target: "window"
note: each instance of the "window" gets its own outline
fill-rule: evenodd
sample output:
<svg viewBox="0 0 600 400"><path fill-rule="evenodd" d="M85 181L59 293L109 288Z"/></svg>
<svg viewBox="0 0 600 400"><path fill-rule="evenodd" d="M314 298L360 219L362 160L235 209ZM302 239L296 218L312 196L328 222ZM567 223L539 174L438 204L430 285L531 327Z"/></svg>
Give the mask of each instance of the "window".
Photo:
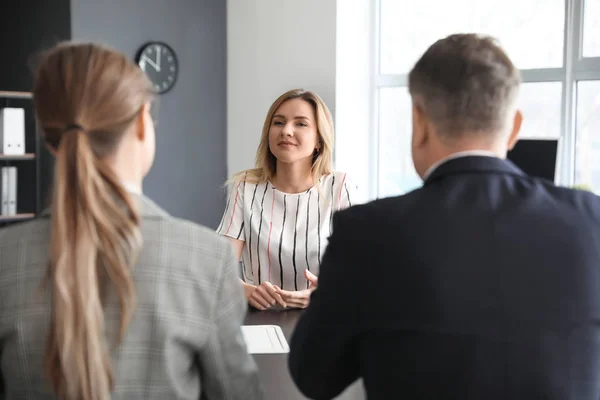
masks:
<svg viewBox="0 0 600 400"><path fill-rule="evenodd" d="M454 0L450 2L435 0L412 2L393 0L377 0L377 39L378 51L375 82L375 140L377 151L371 165L376 184L370 197L382 197L404 193L422 185L412 166L410 145L411 127L411 103L407 88L407 74L421 55L434 41L453 33L462 32L474 32L491 35L496 38L522 73L523 83L518 101L524 116L521 138L548 138L560 140L557 183L569 186L575 183L587 184L600 193L600 0Z"/></svg>
<svg viewBox="0 0 600 400"><path fill-rule="evenodd" d="M588 186L596 190L600 190L600 81L580 81L577 85L577 106L576 151L575 166L576 183Z"/></svg>
<svg viewBox="0 0 600 400"><path fill-rule="evenodd" d="M454 0L450 1L430 0L409 1L381 0L380 6L381 24L381 34L380 70L382 74L406 74L421 55L433 42L452 33L461 32L479 32L489 34L499 39L519 68L536 68L561 67L563 63L564 19L564 0Z"/></svg>
<svg viewBox="0 0 600 400"><path fill-rule="evenodd" d="M380 163L379 178L379 197L385 197L407 192L419 186L422 182L414 169L411 154L411 122L412 108L411 99L406 87L386 87L379 90L379 119L381 136L378 157Z"/></svg>
<svg viewBox="0 0 600 400"><path fill-rule="evenodd" d="M555 139L560 137L561 125L561 106L562 82L526 82L521 85L519 97L519 106L524 116L520 134L520 138L546 138Z"/></svg>
<svg viewBox="0 0 600 400"><path fill-rule="evenodd" d="M584 7L583 45L583 49L582 53L583 57L600 57L600 0L585 0Z"/></svg>

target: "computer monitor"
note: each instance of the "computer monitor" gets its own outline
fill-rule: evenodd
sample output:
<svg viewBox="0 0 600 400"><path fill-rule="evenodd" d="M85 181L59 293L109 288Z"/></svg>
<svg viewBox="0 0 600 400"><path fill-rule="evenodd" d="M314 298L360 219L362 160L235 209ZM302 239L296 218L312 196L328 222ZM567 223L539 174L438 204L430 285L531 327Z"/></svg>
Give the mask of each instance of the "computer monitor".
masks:
<svg viewBox="0 0 600 400"><path fill-rule="evenodd" d="M507 158L528 175L545 179L554 182L555 176L557 158L558 140L534 139L520 139L512 150L507 153Z"/></svg>

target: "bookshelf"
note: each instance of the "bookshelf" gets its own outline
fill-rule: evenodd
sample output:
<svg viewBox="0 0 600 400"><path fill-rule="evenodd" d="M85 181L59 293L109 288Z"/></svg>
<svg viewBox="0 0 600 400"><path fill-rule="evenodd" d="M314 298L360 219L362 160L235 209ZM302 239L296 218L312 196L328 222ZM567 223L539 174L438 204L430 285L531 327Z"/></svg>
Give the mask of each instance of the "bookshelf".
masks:
<svg viewBox="0 0 600 400"><path fill-rule="evenodd" d="M32 160L36 158L36 154L32 153L28 153L23 155L5 155L0 153L0 161L4 160L8 161L13 160Z"/></svg>
<svg viewBox="0 0 600 400"><path fill-rule="evenodd" d="M0 90L0 108L10 107L23 108L25 112L25 154L17 155L9 155L0 153L0 167L17 167L17 183L16 214L8 215L0 215L0 227L29 220L35 217L41 210L41 191L40 142L35 119L33 101L33 96L31 92L5 91Z"/></svg>
<svg viewBox="0 0 600 400"><path fill-rule="evenodd" d="M10 91L1 91L0 89L0 97L4 98L13 99L32 99L32 96L33 97L31 92Z"/></svg>
<svg viewBox="0 0 600 400"><path fill-rule="evenodd" d="M22 213L24 214L6 215L0 215L0 222L7 222L20 221L29 219L34 218L36 214L34 213Z"/></svg>

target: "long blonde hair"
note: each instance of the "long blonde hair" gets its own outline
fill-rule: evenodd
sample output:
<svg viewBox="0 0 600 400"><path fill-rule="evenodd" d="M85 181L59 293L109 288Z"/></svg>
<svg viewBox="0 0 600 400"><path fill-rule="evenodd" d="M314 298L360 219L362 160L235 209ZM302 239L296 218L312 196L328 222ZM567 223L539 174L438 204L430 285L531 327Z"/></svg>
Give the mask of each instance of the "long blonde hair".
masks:
<svg viewBox="0 0 600 400"><path fill-rule="evenodd" d="M332 172L333 168L334 126L332 117L328 108L322 99L314 92L301 89L294 89L284 93L276 99L269 109L263 127L260 142L255 159L255 168L239 172L235 174L232 180L237 181L244 180L253 183L260 183L272 179L276 172L276 158L271 151L269 145L269 132L273 118L278 108L285 102L294 99L301 99L309 103L314 109L316 120L318 137L321 144L319 152L313 155L311 172L314 184L317 184L321 177Z"/></svg>
<svg viewBox="0 0 600 400"><path fill-rule="evenodd" d="M109 350L105 336L103 303L109 283L116 289L121 307L120 335L115 339L116 345L122 340L135 307L135 289L130 270L142 246L138 215L133 201L104 159L114 152L124 134L134 122L142 109L153 97L150 83L143 71L122 54L95 44L62 43L41 55L35 77L34 96L36 115L46 143L57 152L51 211L51 233L48 280L52 296L52 317L45 358L45 368L55 392L63 400L108 400L114 384Z"/></svg>

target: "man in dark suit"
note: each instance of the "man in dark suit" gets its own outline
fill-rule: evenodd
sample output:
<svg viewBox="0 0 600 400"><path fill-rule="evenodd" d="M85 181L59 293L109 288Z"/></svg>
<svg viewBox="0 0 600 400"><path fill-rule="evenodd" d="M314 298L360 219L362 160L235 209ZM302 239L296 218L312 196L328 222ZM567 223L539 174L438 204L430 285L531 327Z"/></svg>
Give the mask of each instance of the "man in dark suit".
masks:
<svg viewBox="0 0 600 400"><path fill-rule="evenodd" d="M506 152L515 144L522 118L515 106L520 82L519 72L492 39L471 34L452 35L431 45L409 74L409 88L413 102L412 154L416 170L424 180L423 187L405 195L383 199L336 213L334 227L323 262L318 286L292 337L289 365L294 380L303 393L314 399L331 399L361 376L369 399L528 399L599 399L600 388L600 201L594 194L557 187L552 183L528 176L506 159Z"/></svg>

